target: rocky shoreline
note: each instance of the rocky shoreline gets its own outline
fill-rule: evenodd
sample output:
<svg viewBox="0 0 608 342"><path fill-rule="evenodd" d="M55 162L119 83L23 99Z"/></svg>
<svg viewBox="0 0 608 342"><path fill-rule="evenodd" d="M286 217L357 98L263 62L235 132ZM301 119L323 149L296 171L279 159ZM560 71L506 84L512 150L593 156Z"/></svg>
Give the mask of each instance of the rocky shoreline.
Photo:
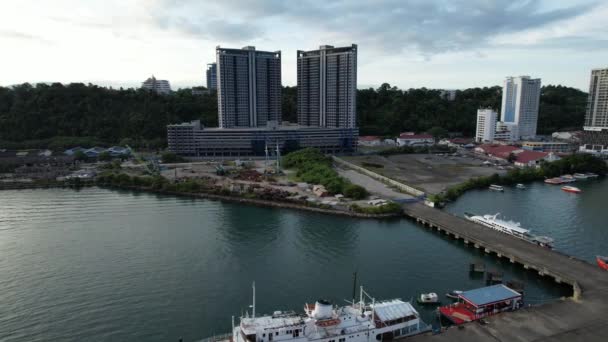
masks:
<svg viewBox="0 0 608 342"><path fill-rule="evenodd" d="M170 191L159 189L153 189L149 187L133 186L124 186L100 185L91 181L81 183L78 187L65 182L33 183L5 183L0 185L0 190L18 190L33 189L56 188L72 188L98 186L102 188L127 190L175 196L197 198L214 200L258 206L301 210L331 215L347 216L356 218L379 219L402 217L403 213L371 214L361 213L350 211L321 208L299 204L248 198L199 192L195 193Z"/></svg>

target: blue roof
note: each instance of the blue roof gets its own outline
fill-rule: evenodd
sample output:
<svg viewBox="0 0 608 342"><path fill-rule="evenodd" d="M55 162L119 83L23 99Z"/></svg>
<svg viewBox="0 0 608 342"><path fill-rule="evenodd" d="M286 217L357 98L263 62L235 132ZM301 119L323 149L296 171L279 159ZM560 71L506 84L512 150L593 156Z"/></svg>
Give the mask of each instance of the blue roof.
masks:
<svg viewBox="0 0 608 342"><path fill-rule="evenodd" d="M460 296L470 302L477 306L483 306L491 303L503 301L517 297L521 297L521 294L501 284L491 286L482 288L480 288L463 292Z"/></svg>

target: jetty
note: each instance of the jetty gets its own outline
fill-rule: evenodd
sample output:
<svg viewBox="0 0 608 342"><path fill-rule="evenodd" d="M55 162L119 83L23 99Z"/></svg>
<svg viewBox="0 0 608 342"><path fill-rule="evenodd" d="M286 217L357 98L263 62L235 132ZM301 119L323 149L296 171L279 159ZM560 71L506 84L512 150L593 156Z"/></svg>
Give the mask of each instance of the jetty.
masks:
<svg viewBox="0 0 608 342"><path fill-rule="evenodd" d="M572 297L536 306L527 307L514 312L504 313L485 318L486 324L470 323L457 328L453 327L438 335L413 337L411 341L569 341L608 341L608 273L596 266L579 259L501 233L441 210L429 207L420 203L404 204L404 214L421 225L452 238L463 241L465 245L481 250L490 255L505 259L526 269L536 272L541 276L551 278L557 283L563 283L571 286L573 293Z"/></svg>

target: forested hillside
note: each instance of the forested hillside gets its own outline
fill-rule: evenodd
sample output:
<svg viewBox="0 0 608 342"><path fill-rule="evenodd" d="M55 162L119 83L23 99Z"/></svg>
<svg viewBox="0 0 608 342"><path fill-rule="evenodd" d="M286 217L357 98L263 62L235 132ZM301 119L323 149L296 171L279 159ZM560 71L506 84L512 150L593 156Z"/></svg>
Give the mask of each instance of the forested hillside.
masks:
<svg viewBox="0 0 608 342"><path fill-rule="evenodd" d="M32 85L25 84L9 88L0 88L0 148L25 147L45 147L58 148L78 144L84 145L125 143L140 147L161 147L165 144L167 124L199 119L208 127L217 126L217 100L215 94L198 96L192 95L190 89L184 89L167 96L159 95L143 90L118 90L76 83L67 85L56 83L51 85L43 84ZM466 89L458 92L455 102L441 98L439 90L419 89L402 90L384 83L379 89L362 89L357 92L358 120L361 134L393 135L403 131L424 131L436 126L471 136L474 132L477 108L490 107L499 110L501 98L500 87ZM583 123L587 94L574 88L558 86L546 86L542 89L539 126L539 133L550 133L559 129L580 128ZM283 120L296 122L297 92L295 87L283 87Z"/></svg>

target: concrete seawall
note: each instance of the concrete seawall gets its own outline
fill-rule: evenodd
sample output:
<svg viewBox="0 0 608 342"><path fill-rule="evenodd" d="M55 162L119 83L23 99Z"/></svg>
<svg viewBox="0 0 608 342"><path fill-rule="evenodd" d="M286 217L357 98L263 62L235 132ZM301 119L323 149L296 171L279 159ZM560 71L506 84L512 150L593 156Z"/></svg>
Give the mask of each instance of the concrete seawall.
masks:
<svg viewBox="0 0 608 342"><path fill-rule="evenodd" d="M569 284L573 290L573 297L568 299L528 308L510 313L505 313L487 318L488 324L468 323L460 329L452 328L440 335L415 337L414 341L438 340L447 341L608 341L608 272L586 262L524 241L492 230L446 212L419 204L409 204L404 206L404 214L420 224L462 241L470 247L480 249L499 258L504 258L526 269L537 271L539 275L553 278L556 282Z"/></svg>

